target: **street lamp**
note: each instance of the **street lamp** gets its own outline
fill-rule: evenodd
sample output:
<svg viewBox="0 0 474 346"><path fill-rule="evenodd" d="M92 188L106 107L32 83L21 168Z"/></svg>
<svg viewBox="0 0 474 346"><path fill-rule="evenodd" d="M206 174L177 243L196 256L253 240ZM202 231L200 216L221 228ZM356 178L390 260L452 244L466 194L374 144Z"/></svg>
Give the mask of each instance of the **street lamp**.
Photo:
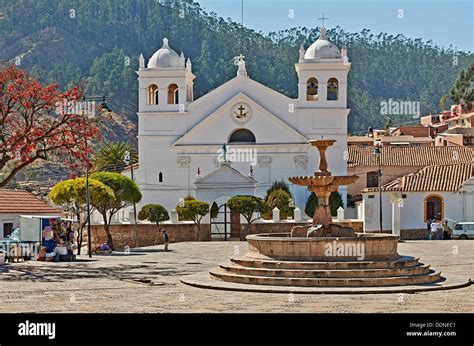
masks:
<svg viewBox="0 0 474 346"><path fill-rule="evenodd" d="M130 166L131 173L131 177L132 181L134 181L134 177L133 164L131 157L131 153L128 151L125 152L124 162L125 162L127 166ZM136 208L136 204L134 201L133 206L134 219L135 237L135 246L138 247L138 243L137 230L138 232L137 225L137 217Z"/></svg>
<svg viewBox="0 0 474 346"><path fill-rule="evenodd" d="M89 177L89 166L86 166L86 202L87 224L88 248L89 259L92 257L91 232L90 225L90 200ZM83 102L93 101L92 102L98 101L102 101L101 102L99 110L102 112L107 111L110 113L112 112L111 108L107 106L108 96L92 96L90 97L83 97ZM88 141L86 137L85 148L86 146L87 159L89 155L87 149ZM89 117L94 118L94 113Z"/></svg>
<svg viewBox="0 0 474 346"><path fill-rule="evenodd" d="M381 163L382 145L381 140L375 140L374 143L374 154L375 154L377 158L378 170L378 179L379 201L379 224L381 234L383 229L382 214L382 190L381 192L382 178Z"/></svg>

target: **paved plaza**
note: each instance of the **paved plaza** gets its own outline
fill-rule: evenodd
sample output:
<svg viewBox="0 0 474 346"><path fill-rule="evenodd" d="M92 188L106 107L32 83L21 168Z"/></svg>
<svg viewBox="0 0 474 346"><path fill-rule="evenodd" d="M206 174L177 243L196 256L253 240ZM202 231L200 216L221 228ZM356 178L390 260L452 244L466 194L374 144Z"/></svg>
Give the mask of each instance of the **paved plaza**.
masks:
<svg viewBox="0 0 474 346"><path fill-rule="evenodd" d="M61 263L29 261L0 266L0 312L146 312L309 312L314 313L389 312L474 312L474 286L452 290L404 294L349 294L339 295L236 292L195 288L181 283L180 277L205 272L235 255L246 255L247 242L184 242L170 245L171 252L163 252L162 246L148 247L134 250L129 254L117 254L106 256L95 256L91 259L82 254L75 263ZM399 254L419 257L433 268L439 270L450 280L462 282L474 277L474 242L457 240L445 241L407 241L398 244Z"/></svg>

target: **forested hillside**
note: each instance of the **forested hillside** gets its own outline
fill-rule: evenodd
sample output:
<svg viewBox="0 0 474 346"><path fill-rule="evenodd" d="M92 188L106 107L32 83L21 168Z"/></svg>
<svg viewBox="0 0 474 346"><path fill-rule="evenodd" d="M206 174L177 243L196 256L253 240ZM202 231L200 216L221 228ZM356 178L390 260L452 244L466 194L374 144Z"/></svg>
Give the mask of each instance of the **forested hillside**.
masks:
<svg viewBox="0 0 474 346"><path fill-rule="evenodd" d="M76 0L0 0L0 60L16 63L47 81L57 81L62 87L72 81L87 80L89 95L109 94L113 110L124 119L121 125L113 128L117 138L126 133L131 139L130 122L136 122L137 100L137 83L135 71L138 66L138 57L141 52L147 60L161 45L163 37L169 37L172 48L192 59L194 72L197 76L195 83L195 94L198 98L235 75L234 56L240 54L240 24L204 12L197 3L191 1L121 0L84 1ZM352 62L349 86L349 106L352 110L348 128L353 132L363 131L369 126L383 126L386 120L380 113L380 101L387 98L420 101L422 114L437 111L440 97L448 92L460 71L474 61L473 54L436 46L431 42L408 38L401 34L396 36L364 30L358 33L350 33L343 30L344 23L337 23L341 26L328 30L328 37L339 46L347 45L349 58ZM245 28L243 49L249 74L254 79L292 97L296 96L297 80L294 68L300 43L308 47L319 35L316 25L312 28L294 28L265 35ZM392 119L394 124L411 120L411 115Z"/></svg>

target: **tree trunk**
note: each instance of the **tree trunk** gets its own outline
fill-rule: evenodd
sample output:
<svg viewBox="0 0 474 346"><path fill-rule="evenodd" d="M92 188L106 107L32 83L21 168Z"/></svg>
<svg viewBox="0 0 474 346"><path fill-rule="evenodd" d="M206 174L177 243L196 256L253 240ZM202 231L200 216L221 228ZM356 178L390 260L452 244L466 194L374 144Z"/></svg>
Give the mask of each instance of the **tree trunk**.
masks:
<svg viewBox="0 0 474 346"><path fill-rule="evenodd" d="M76 240L77 242L78 250L77 254L80 255L83 242L83 232L85 225L85 224L82 220L80 211L76 211L75 215L79 221L79 225L78 232Z"/></svg>
<svg viewBox="0 0 474 346"><path fill-rule="evenodd" d="M103 214L102 214L104 222L104 229L106 233L107 237L107 241L113 251L114 250L114 246L112 236L110 232L110 222L112 217L112 213L109 218L107 218L107 214L105 213Z"/></svg>
<svg viewBox="0 0 474 346"><path fill-rule="evenodd" d="M196 223L197 229L197 241L199 241L200 243L201 239L201 234L200 227L200 223Z"/></svg>

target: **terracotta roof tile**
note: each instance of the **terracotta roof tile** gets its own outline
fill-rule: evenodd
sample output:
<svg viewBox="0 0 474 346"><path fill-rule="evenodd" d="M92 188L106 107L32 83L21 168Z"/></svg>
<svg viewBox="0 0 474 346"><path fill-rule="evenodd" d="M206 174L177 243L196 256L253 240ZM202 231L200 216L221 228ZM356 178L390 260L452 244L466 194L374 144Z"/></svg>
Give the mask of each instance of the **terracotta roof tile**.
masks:
<svg viewBox="0 0 474 346"><path fill-rule="evenodd" d="M390 146L386 146L382 148L381 160L383 166L418 166L422 167L427 166L466 163L474 163L474 148L470 147L445 146L396 147ZM375 147L349 146L348 151L349 155L348 160L348 167L363 166L377 166L377 157L373 152Z"/></svg>
<svg viewBox="0 0 474 346"><path fill-rule="evenodd" d="M36 213L41 214L51 214L56 215L61 214L61 210L52 207L45 202L29 192L16 190L0 189L0 213L25 213L32 214Z"/></svg>
<svg viewBox="0 0 474 346"><path fill-rule="evenodd" d="M474 164L463 163L463 164L444 165L434 166L430 166L423 168L417 172L399 178L382 186L382 191L397 191L410 192L433 191L459 191L463 184L472 177L474 176ZM368 188L363 191L368 192L378 191L378 188Z"/></svg>

